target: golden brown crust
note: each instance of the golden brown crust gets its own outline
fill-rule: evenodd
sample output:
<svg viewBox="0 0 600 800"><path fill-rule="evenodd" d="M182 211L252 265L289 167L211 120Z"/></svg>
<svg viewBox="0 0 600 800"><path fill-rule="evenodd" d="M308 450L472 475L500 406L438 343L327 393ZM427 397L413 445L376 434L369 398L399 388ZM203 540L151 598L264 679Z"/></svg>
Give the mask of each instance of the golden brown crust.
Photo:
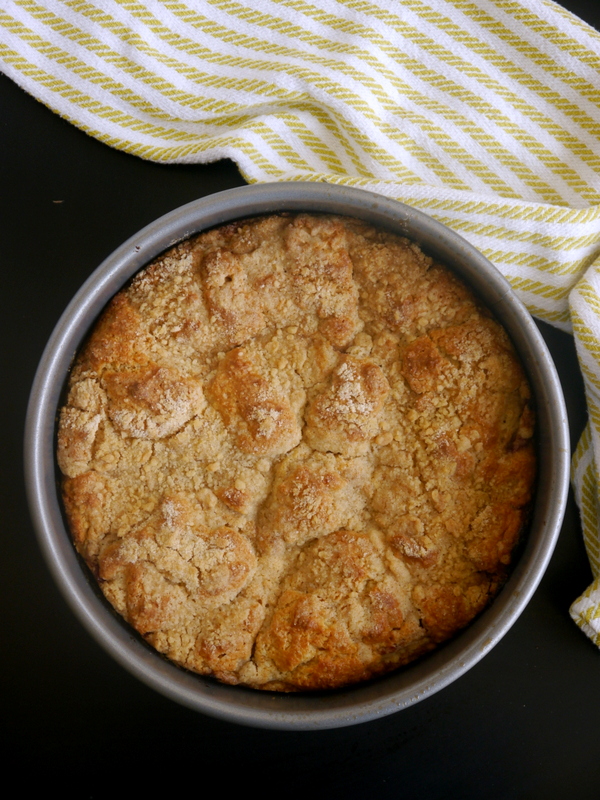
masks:
<svg viewBox="0 0 600 800"><path fill-rule="evenodd" d="M63 475L63 499L75 542L111 603L150 643L178 664L229 683L285 691L330 688L370 678L413 660L467 625L499 590L527 517L534 482L533 417L527 380L504 331L449 270L427 258L413 243L347 218L285 214L228 224L178 245L143 271L112 301L75 363L59 424L58 459Z"/></svg>

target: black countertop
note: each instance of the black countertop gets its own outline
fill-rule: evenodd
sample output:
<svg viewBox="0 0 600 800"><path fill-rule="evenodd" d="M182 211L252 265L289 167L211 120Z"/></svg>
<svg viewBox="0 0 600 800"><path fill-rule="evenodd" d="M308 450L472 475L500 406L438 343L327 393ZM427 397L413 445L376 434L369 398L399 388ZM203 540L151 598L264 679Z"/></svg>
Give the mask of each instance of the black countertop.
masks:
<svg viewBox="0 0 600 800"><path fill-rule="evenodd" d="M511 631L480 663L448 688L416 705L381 720L339 730L293 733L245 728L207 717L178 705L147 688L118 666L81 627L58 591L41 556L29 518L23 482L22 443L26 405L36 366L56 321L79 286L110 252L144 225L176 207L204 195L245 183L230 161L204 166L159 166L113 150L78 131L0 75L0 222L2 262L2 364L1 417L3 425L0 496L3 522L0 590L1 606L2 749L9 772L14 769L22 789L39 780L69 797L106 797L126 783L156 793L168 782L172 791L210 792L256 788L267 795L309 790L318 796L331 791L349 798L535 798L600 798L600 653L569 619L568 606L592 582L576 508L571 498L558 546L538 591ZM586 421L583 388L571 337L540 324L557 364L568 404L573 447ZM562 3L600 30L600 3L592 1Z"/></svg>

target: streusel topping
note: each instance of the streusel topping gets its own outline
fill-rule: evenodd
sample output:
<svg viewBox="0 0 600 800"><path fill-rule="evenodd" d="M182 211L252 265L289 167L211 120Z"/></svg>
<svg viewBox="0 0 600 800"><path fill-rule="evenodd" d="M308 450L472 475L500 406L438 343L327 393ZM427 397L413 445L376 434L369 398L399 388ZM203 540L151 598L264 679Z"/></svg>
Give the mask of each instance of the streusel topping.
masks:
<svg viewBox="0 0 600 800"><path fill-rule="evenodd" d="M112 605L155 648L181 666L228 683L285 691L342 686L394 669L427 652L469 623L499 591L529 512L534 480L533 416L529 386L506 333L460 281L411 242L347 217L284 214L233 223L199 235L173 248L140 273L109 305L74 364L59 426L58 457L63 476L63 497L74 541Z"/></svg>

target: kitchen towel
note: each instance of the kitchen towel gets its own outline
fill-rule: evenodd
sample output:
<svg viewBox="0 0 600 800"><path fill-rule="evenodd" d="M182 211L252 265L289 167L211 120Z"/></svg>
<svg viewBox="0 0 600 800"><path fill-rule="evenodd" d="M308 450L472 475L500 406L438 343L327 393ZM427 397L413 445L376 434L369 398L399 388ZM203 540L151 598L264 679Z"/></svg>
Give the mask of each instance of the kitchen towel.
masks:
<svg viewBox="0 0 600 800"><path fill-rule="evenodd" d="M594 581L570 609L576 623L600 646L600 537L599 533L600 399L600 34L550 0L108 0L3 0L0 10L0 69L33 96L92 136L126 152L165 163L201 163L232 158L249 182L296 180L324 181L361 187L414 205L463 235L501 270L532 314L574 334L585 383L589 422L573 456L572 474Z"/></svg>

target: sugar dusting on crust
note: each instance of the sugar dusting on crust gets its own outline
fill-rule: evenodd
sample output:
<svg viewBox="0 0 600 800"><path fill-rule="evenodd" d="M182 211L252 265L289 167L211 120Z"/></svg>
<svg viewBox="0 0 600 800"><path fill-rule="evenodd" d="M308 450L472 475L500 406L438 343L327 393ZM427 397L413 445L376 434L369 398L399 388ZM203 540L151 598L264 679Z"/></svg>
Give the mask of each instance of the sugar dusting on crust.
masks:
<svg viewBox="0 0 600 800"><path fill-rule="evenodd" d="M535 474L533 443L534 420L529 387L506 334L459 281L410 242L344 217L283 214L226 225L182 243L151 264L111 303L75 363L59 424L58 457L63 476L63 497L74 540L113 606L153 645L178 664L228 683L284 691L334 687L361 681L408 663L463 628L488 604L505 579L513 551L527 520Z"/></svg>

